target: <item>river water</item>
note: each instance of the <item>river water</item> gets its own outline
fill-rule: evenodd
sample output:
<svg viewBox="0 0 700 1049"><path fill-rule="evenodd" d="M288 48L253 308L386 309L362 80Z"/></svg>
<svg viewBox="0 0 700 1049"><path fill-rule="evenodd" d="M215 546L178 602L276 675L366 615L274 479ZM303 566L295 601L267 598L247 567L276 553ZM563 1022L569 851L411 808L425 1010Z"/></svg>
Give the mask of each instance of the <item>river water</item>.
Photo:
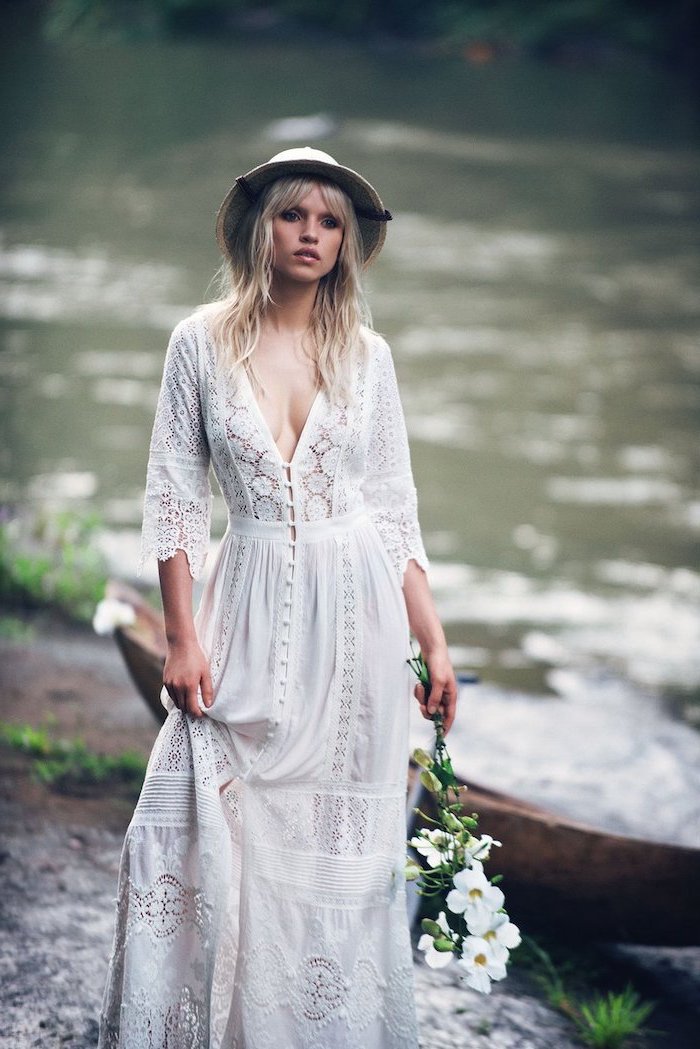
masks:
<svg viewBox="0 0 700 1049"><path fill-rule="evenodd" d="M481 684L465 686L452 745L460 771L618 829L699 842L700 613L698 447L700 415L700 159L693 111L681 85L666 73L627 65L567 68L509 60L476 68L459 59L324 43L46 45L18 37L5 51L2 76L3 200L0 234L0 364L4 437L0 498L99 508L108 524L104 545L121 574L134 574L147 448L167 335L173 324L207 296L219 261L213 235L214 212L234 176L291 144L313 143L369 175L394 214L384 252L367 279L375 325L392 344L408 422L423 531L431 562L431 579L456 666L477 672ZM225 530L223 501L218 493L213 539Z"/></svg>

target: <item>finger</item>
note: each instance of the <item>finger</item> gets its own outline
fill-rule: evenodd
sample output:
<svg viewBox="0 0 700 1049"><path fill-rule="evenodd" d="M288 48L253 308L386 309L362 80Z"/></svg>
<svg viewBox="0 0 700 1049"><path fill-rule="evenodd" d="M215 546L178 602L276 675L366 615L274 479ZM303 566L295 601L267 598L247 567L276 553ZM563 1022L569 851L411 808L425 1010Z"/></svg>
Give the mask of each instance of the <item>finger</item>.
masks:
<svg viewBox="0 0 700 1049"><path fill-rule="evenodd" d="M458 693L456 678L450 685L446 698L445 732L447 733L452 726L456 716Z"/></svg>
<svg viewBox="0 0 700 1049"><path fill-rule="evenodd" d="M202 700L206 708L211 706L213 702L213 686L210 672L208 669L202 674L201 683L201 688Z"/></svg>
<svg viewBox="0 0 700 1049"><path fill-rule="evenodd" d="M430 714L428 713L424 686L418 682L414 688L414 694L417 700L421 714L425 719L430 719Z"/></svg>
<svg viewBox="0 0 700 1049"><path fill-rule="evenodd" d="M166 683L165 686L167 692L177 709L182 710L182 705L179 690L174 684Z"/></svg>
<svg viewBox="0 0 700 1049"><path fill-rule="evenodd" d="M188 713L193 716L199 718L203 717L203 712L200 707L198 699L199 693L198 686L191 686L187 691L185 708Z"/></svg>
<svg viewBox="0 0 700 1049"><path fill-rule="evenodd" d="M427 704L429 713L434 714L440 705L441 705L445 682L438 678L432 681L432 686Z"/></svg>

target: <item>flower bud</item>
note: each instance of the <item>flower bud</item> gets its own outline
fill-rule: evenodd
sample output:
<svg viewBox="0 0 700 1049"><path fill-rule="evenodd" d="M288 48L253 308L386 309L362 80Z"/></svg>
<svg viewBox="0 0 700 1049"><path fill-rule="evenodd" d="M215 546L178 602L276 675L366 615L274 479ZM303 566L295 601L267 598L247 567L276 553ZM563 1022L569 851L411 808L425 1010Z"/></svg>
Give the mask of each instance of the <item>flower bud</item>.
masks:
<svg viewBox="0 0 700 1049"><path fill-rule="evenodd" d="M452 952L455 946L452 940L442 936L441 938L435 939L433 945L435 950L443 953Z"/></svg>
<svg viewBox="0 0 700 1049"><path fill-rule="evenodd" d="M413 751L412 758L414 762L421 767L428 770L431 769L434 763L433 758L424 750L420 748L417 748Z"/></svg>
<svg viewBox="0 0 700 1049"><path fill-rule="evenodd" d="M426 769L420 774L420 781L426 789L434 793L440 791L441 787L441 784L437 777L430 771Z"/></svg>
<svg viewBox="0 0 700 1049"><path fill-rule="evenodd" d="M424 931L434 938L443 938L443 933L444 931L437 922L428 918L422 919L421 926Z"/></svg>
<svg viewBox="0 0 700 1049"><path fill-rule="evenodd" d="M404 875L406 881L414 881L422 874L422 869L414 863L410 862L406 866Z"/></svg>

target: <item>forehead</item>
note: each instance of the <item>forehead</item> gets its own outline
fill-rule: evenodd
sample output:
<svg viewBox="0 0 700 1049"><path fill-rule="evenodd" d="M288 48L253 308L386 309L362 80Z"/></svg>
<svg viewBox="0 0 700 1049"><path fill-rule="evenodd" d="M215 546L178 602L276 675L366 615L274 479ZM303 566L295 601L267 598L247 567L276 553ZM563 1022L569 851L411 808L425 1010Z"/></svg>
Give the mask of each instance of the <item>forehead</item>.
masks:
<svg viewBox="0 0 700 1049"><path fill-rule="evenodd" d="M323 210L333 213L337 213L343 209L339 206L338 191L333 192L333 187L319 183L311 183L301 189L296 195L297 204L302 207Z"/></svg>

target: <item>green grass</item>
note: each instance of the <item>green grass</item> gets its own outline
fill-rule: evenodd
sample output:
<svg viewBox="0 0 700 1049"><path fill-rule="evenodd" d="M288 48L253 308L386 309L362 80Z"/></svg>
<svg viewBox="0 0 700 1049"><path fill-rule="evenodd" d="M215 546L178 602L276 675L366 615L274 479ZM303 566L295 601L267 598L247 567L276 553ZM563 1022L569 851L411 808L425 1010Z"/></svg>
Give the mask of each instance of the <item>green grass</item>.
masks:
<svg viewBox="0 0 700 1049"><path fill-rule="evenodd" d="M599 1049L621 1049L631 1038L641 1032L653 1009L653 1004L643 1001L629 984L621 993L608 992L606 996L599 996L580 1006L580 1016L577 1021L581 1038L589 1046Z"/></svg>
<svg viewBox="0 0 700 1049"><path fill-rule="evenodd" d="M0 602L7 611L23 611L46 607L53 608L80 622L90 622L97 604L104 595L107 578L107 563L96 543L96 535L103 523L96 512L61 511L53 513L40 509L31 515L27 512L0 523Z"/></svg>
<svg viewBox="0 0 700 1049"><path fill-rule="evenodd" d="M529 972L542 991L547 1002L555 1009L568 1017L573 1023L583 1044L599 1049L623 1049L633 1044L633 1040L645 1032L645 1025L654 1007L652 1003L642 1001L629 983L622 991L602 990L595 986L606 980L606 975L596 963L595 951L588 949L578 950L561 945L551 945L551 952L530 936L523 938L523 942L517 953L517 963Z"/></svg>
<svg viewBox="0 0 700 1049"><path fill-rule="evenodd" d="M37 780L57 792L76 795L92 794L105 789L116 790L130 797L137 797L143 781L147 762L142 755L134 751L124 751L117 755L106 755L90 750L82 739L64 740L53 740L46 729L27 725L16 725L0 722L0 743L32 758L32 771Z"/></svg>

